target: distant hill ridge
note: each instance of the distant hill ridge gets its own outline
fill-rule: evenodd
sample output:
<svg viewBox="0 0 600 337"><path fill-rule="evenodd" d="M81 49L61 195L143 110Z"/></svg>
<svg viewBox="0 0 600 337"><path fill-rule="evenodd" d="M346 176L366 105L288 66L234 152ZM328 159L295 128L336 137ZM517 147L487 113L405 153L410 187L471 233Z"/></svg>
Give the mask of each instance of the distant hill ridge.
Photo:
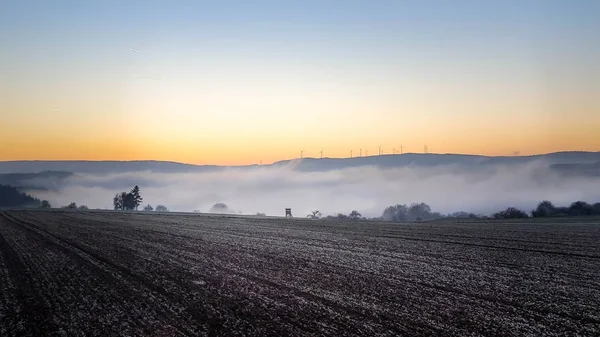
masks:
<svg viewBox="0 0 600 337"><path fill-rule="evenodd" d="M592 166L597 167L600 162L600 152L563 152L526 156L490 156L455 154L422 154L410 153L399 155L387 155L347 158L309 158L286 160L279 161L262 167L279 167L288 165L299 171L323 171L370 165L387 168L414 166L424 167L446 165L461 165L465 166L522 164L542 160L550 166L565 170L574 169L575 166L568 168L564 165L587 165L586 169ZM211 165L197 165L166 161L136 161L8 161L0 162L0 173L17 173L60 172L64 175L72 173L103 174L146 171L162 173L179 173L212 171L233 168L251 169L261 167L260 165L225 166Z"/></svg>

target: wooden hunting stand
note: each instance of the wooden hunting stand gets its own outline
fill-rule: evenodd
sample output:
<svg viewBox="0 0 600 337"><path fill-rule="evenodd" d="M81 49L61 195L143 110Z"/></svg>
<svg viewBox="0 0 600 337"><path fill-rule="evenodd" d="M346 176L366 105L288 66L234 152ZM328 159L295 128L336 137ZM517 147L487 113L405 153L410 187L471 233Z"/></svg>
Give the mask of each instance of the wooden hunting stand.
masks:
<svg viewBox="0 0 600 337"><path fill-rule="evenodd" d="M291 212L291 208L286 208L285 211L285 217L293 217Z"/></svg>

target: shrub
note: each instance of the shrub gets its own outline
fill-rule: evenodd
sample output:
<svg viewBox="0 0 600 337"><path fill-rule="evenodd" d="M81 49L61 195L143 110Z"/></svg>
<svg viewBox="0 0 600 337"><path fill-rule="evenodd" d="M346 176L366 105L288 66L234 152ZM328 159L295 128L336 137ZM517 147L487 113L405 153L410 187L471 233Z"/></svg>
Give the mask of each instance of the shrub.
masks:
<svg viewBox="0 0 600 337"><path fill-rule="evenodd" d="M510 207L505 210L494 214L493 217L496 219L511 219L524 218L528 218L529 216L524 212L518 209L513 207Z"/></svg>

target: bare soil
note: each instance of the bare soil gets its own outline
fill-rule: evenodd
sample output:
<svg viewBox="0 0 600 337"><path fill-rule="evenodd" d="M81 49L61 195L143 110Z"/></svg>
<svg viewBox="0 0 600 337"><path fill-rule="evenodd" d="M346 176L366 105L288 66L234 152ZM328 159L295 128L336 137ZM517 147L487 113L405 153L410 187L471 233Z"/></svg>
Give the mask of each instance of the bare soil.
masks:
<svg viewBox="0 0 600 337"><path fill-rule="evenodd" d="M213 216L193 214L150 214L95 211L0 211L0 336L600 336L600 223L598 219L498 222L443 222L408 224L302 220L298 219Z"/></svg>

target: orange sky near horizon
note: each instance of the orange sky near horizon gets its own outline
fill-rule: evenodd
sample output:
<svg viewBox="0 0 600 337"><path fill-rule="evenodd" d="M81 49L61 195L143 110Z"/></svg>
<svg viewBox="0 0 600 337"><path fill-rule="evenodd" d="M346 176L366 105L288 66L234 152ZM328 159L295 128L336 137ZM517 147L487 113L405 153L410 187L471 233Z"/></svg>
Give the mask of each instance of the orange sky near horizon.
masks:
<svg viewBox="0 0 600 337"><path fill-rule="evenodd" d="M306 157L341 157L358 156L360 149L374 156L381 145L385 154L399 151L422 153L426 144L430 153L455 153L490 155L537 154L561 151L600 151L600 24L600 5L590 1L556 2L516 1L448 5L442 1L436 5L382 0L371 4L311 1L297 3L263 2L259 10L244 10L245 1L234 6L191 2L177 6L159 3L152 6L104 2L41 4L29 6L20 2L9 3L0 15L0 160L163 160L197 164L231 165L265 163L299 157L302 149Z"/></svg>

